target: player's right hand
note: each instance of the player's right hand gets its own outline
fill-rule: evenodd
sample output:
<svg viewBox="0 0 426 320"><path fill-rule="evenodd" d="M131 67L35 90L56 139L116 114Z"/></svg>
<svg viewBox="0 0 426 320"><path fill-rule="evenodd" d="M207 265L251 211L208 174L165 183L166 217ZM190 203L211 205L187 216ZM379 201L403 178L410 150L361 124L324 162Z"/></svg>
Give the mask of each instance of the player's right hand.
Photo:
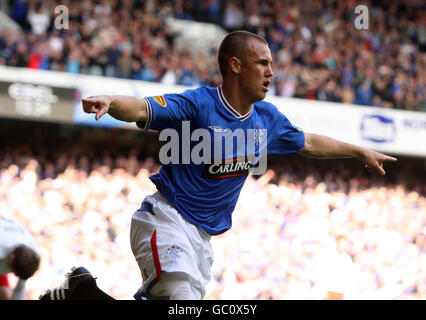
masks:
<svg viewBox="0 0 426 320"><path fill-rule="evenodd" d="M89 113L96 113L96 117L95 115L96 120L99 120L102 116L108 112L111 103L111 99L107 96L105 95L102 95L98 96L91 96L87 98L81 99L82 103L84 112Z"/></svg>

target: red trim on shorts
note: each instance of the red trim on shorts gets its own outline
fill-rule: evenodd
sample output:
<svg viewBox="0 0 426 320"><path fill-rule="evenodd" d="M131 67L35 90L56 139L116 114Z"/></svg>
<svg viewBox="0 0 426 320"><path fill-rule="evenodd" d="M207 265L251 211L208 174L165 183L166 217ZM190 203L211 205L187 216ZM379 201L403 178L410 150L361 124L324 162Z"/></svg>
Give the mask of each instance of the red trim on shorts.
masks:
<svg viewBox="0 0 426 320"><path fill-rule="evenodd" d="M9 280L7 274L0 274L0 286L8 287L10 286L9 284Z"/></svg>
<svg viewBox="0 0 426 320"><path fill-rule="evenodd" d="M156 271L157 280L159 279L161 272L161 266L158 254L157 244L156 235L156 230L154 230L154 232L151 238L151 242L150 240L153 257L154 263Z"/></svg>

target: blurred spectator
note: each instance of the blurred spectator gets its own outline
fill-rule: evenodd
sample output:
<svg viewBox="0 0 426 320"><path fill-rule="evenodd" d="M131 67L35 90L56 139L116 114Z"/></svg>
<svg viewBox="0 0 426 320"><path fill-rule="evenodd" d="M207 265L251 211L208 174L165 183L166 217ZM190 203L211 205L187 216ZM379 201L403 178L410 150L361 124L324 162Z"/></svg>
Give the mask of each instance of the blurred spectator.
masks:
<svg viewBox="0 0 426 320"><path fill-rule="evenodd" d="M50 24L50 8L44 6L42 2L34 2L29 2L30 8L27 14L27 19L31 27L32 33L36 35L42 35L47 31Z"/></svg>
<svg viewBox="0 0 426 320"><path fill-rule="evenodd" d="M319 100L322 100L334 102L341 102L342 100L339 88L337 88L336 83L334 80L329 80L325 85L325 86L320 89L318 95Z"/></svg>
<svg viewBox="0 0 426 320"><path fill-rule="evenodd" d="M225 6L223 22L225 28L229 30L234 30L241 29L244 23L244 12L241 7L240 5L241 5L239 1L231 0L233 1L227 1Z"/></svg>
<svg viewBox="0 0 426 320"><path fill-rule="evenodd" d="M371 106L373 102L373 92L369 83L366 79L365 81L361 82L363 83L356 89L355 94L355 99L354 103L360 105Z"/></svg>
<svg viewBox="0 0 426 320"><path fill-rule="evenodd" d="M119 77L128 78L131 76L132 72L132 63L131 52L130 48L126 47L122 50L122 54L120 58L118 58L117 65L116 64L117 70L117 76ZM146 79L141 79L144 80Z"/></svg>
<svg viewBox="0 0 426 320"><path fill-rule="evenodd" d="M425 235L426 203L425 169L422 159L403 158L388 171L387 176L369 175L356 160L313 160L297 157L271 157L268 172L259 178L248 176L233 216L233 229L211 239L215 257L212 279L207 288L207 299L426 299L426 239ZM18 219L35 235L43 258L38 273L27 282L28 298L35 299L47 288L57 285L72 265L85 265L98 279L99 285L118 299L131 299L141 283L140 273L130 249L128 232L132 212L138 208L144 196L153 192L155 188L148 177L160 167L153 157L158 146L154 137L137 131L121 131L114 134L120 138L111 143L111 131L91 128L73 127L69 138L60 138L61 126L5 121L0 122L0 209L2 216Z"/></svg>
<svg viewBox="0 0 426 320"><path fill-rule="evenodd" d="M70 28L58 34L51 22L54 6L64 3L55 0L43 1L14 1L10 14L23 28L26 33L16 37L4 31L0 36L0 63L13 66L58 70L79 73L122 77L132 79L194 86L200 84L215 86L219 84L215 50L210 51L210 56L200 59L196 53L174 46L174 34L164 24L165 18L171 16L182 19L215 22L230 31L242 28L264 36L269 43L272 52L276 77L271 87L276 95L411 110L426 110L425 70L426 28L420 2L415 0L400 0L389 2L369 2L370 30L358 30L353 27L354 4L334 0L276 1L271 0L251 1L236 0L230 1L217 0L199 1L180 0L139 2L135 1L77 1L69 5ZM32 47L47 42L51 45L41 55L50 57L40 63L39 50ZM73 39L72 44L61 41L69 36ZM27 42L26 47L19 42Z"/></svg>

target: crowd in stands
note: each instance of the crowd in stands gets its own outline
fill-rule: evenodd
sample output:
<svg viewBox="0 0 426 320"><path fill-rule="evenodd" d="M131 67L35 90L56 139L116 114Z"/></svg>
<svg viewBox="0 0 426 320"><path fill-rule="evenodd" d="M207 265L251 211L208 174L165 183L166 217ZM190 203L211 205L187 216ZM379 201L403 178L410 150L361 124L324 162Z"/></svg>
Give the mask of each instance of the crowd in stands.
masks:
<svg viewBox="0 0 426 320"><path fill-rule="evenodd" d="M398 163L385 167L389 175L382 177L366 172L358 161L349 159L335 160L314 160L294 156L270 158L269 171L261 177L249 177L244 187L234 213L232 229L211 239L215 258L211 280L207 287L207 299L426 299L426 187L424 180L426 168L422 159L401 158ZM148 177L160 168L148 149L139 131L116 132L99 129L59 129L52 125L37 126L14 122L12 132L4 119L0 124L0 212L2 216L18 220L34 234L42 253L41 267L34 277L28 280L28 299L36 299L44 290L58 285L73 265L85 265L98 279L98 286L117 299L131 299L141 284L141 275L130 248L129 232L131 216L145 196L154 192L155 188ZM126 145L118 141L129 141Z"/></svg>
<svg viewBox="0 0 426 320"><path fill-rule="evenodd" d="M10 3L9 14L22 28L23 32L17 35L5 29L0 35L0 65L64 71L74 73L102 75L191 86L205 85L216 86L220 83L216 60L217 46L206 52L195 53L189 48L179 48L175 45L176 33L164 22L167 17L189 20L203 21L220 25L228 31L243 29L254 32L266 38L273 54L275 79L270 93L281 96L320 100L379 107L426 111L426 67L426 22L421 0L373 1L363 1L368 8L368 29L359 30L354 26L356 1L320 0L283 1L267 0L175 0L171 1L157 0L142 1L94 0L75 1L65 0L17 0ZM58 5L66 5L69 11L69 29L54 29L54 8Z"/></svg>

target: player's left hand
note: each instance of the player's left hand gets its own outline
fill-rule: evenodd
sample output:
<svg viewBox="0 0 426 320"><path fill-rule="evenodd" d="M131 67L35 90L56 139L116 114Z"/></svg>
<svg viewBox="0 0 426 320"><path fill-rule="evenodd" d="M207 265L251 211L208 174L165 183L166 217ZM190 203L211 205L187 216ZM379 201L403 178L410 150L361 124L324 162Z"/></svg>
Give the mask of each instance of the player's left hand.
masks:
<svg viewBox="0 0 426 320"><path fill-rule="evenodd" d="M370 150L369 150L363 155L362 160L365 164L365 168L369 170L369 171L376 172L382 175L385 175L385 171L383 167L383 163L386 161L390 161L393 162L397 161L397 159L393 157L377 152Z"/></svg>

